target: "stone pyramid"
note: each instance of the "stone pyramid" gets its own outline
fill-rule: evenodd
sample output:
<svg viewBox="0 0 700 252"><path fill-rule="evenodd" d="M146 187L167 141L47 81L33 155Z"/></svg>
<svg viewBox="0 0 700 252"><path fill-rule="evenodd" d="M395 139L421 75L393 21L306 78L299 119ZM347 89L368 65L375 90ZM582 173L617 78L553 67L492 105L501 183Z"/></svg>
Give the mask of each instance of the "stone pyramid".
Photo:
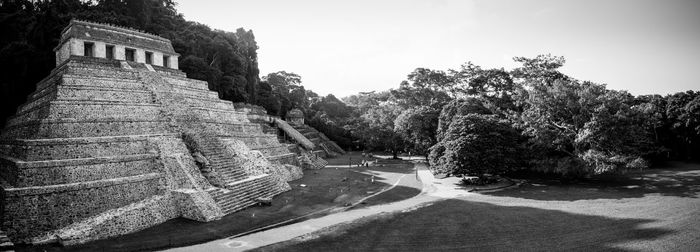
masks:
<svg viewBox="0 0 700 252"><path fill-rule="evenodd" d="M173 218L183 217L201 221L210 221L254 204L256 199L271 197L289 189L287 181L301 177L297 157L272 134L264 133L259 124L251 123L244 112L237 112L231 103L219 99L217 93L208 90L206 82L186 78L184 73L178 70L177 58L170 41L158 36L112 25L73 20L64 30L59 44L56 48L57 67L37 85L37 89L7 122L0 136L0 182L2 189L2 227L16 243L60 242L72 244L124 234L152 226Z"/></svg>

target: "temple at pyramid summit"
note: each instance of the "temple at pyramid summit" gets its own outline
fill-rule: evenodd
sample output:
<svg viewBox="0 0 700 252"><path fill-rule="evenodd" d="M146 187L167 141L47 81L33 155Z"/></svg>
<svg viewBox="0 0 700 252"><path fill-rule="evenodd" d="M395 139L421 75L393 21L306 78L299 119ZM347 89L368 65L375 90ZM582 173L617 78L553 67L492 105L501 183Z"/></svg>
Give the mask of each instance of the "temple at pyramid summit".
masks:
<svg viewBox="0 0 700 252"><path fill-rule="evenodd" d="M56 48L56 68L36 86L36 90L7 122L0 135L0 181L2 189L2 228L15 243L36 243L57 242L73 244L130 233L179 217L205 222L219 219L225 215L251 206L262 199L268 199L290 189L288 181L303 177L302 168L319 169L327 163L321 158L343 152L337 145L293 115L289 122L267 115L262 108L250 105L236 105L220 99L217 93L209 90L206 82L187 78L178 68L178 56L168 39L128 28L73 19L64 30Z"/></svg>

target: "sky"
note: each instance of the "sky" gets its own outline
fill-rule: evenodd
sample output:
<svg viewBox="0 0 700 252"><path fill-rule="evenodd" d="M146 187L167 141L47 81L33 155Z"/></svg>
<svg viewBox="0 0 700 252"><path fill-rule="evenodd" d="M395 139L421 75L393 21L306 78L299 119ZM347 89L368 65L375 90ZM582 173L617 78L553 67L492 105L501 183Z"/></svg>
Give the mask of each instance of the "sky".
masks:
<svg viewBox="0 0 700 252"><path fill-rule="evenodd" d="M511 58L518 56L531 57L547 53L565 57L567 61L561 71L575 78L605 84L611 89L626 90L634 94L666 94L689 90L700 90L700 80L696 77L700 72L700 0L514 0L510 1L494 0L473 1L467 0L355 0L349 1L313 0L253 0L239 1L217 0L176 0L178 10L188 20L205 24L214 29L233 31L240 27L253 30L258 46L258 58L261 77L271 72L286 71L301 75L304 87L322 95L332 94L343 97L360 92L389 90L398 86L410 72L419 67L442 70L456 69L468 60L483 67L512 69L518 65Z"/></svg>

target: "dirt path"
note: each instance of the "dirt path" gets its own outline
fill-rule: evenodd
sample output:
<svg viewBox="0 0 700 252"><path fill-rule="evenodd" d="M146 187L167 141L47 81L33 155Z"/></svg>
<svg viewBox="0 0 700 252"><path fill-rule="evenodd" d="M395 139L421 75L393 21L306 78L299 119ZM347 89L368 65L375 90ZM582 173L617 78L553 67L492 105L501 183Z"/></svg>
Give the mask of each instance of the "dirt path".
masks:
<svg viewBox="0 0 700 252"><path fill-rule="evenodd" d="M258 250L309 251L386 251L462 251L466 250L517 251L699 251L700 244L700 165L683 165L669 169L648 171L643 177L634 177L626 181L595 181L573 185L565 185L544 182L527 184L521 187L483 194L471 194L455 190L452 183L444 181L433 181L433 191L429 190L419 198L442 198L421 204L421 207L366 217L343 225L338 225L281 243L263 247Z"/></svg>
<svg viewBox="0 0 700 252"><path fill-rule="evenodd" d="M169 251L243 251L285 241L323 229L337 224L344 223L385 212L389 212L400 211L412 208L421 204L439 199L438 197L428 196L428 192L436 190L433 188L427 187L423 187L423 192L418 196L402 201L387 204L364 207L361 205L351 206L347 209L338 209L336 213L319 218L313 219L247 235L241 237L220 239L202 244L192 246L169 249ZM376 176L385 180L393 181L392 186L384 191L376 193L363 199L364 201L381 196L383 192L390 190L396 190L396 187L408 180L402 179L408 176L420 176L421 180L428 181L432 181L432 174L426 169L424 165L419 164L419 170L417 174L394 174L387 171L383 172L371 171L376 172Z"/></svg>

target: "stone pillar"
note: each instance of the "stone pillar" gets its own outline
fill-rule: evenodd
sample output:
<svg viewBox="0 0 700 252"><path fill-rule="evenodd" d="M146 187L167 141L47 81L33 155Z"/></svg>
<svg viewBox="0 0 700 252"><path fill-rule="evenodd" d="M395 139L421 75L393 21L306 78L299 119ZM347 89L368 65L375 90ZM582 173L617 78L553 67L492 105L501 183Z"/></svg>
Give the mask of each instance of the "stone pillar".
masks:
<svg viewBox="0 0 700 252"><path fill-rule="evenodd" d="M102 58L106 58L106 45L104 42L96 41L95 40L93 47L94 45L94 57Z"/></svg>
<svg viewBox="0 0 700 252"><path fill-rule="evenodd" d="M140 63L145 63L145 50L136 48L135 58L135 62Z"/></svg>
<svg viewBox="0 0 700 252"><path fill-rule="evenodd" d="M70 55L73 55L84 56L84 41L77 39L71 39L69 43L71 44L70 47L71 47L70 51Z"/></svg>
<svg viewBox="0 0 700 252"><path fill-rule="evenodd" d="M71 45L70 41L65 41L61 46L56 52L56 66L57 66L67 60L70 56Z"/></svg>
<svg viewBox="0 0 700 252"><path fill-rule="evenodd" d="M115 51L114 56L116 60L126 60L125 55L125 47L122 45L115 45Z"/></svg>
<svg viewBox="0 0 700 252"><path fill-rule="evenodd" d="M163 54L160 52L156 52L158 51L154 52L153 53L153 64L151 65L162 66L163 66Z"/></svg>
<svg viewBox="0 0 700 252"><path fill-rule="evenodd" d="M170 68L175 69L179 69L178 62L178 56L174 55L173 55L169 57L170 61L170 65L169 63Z"/></svg>

